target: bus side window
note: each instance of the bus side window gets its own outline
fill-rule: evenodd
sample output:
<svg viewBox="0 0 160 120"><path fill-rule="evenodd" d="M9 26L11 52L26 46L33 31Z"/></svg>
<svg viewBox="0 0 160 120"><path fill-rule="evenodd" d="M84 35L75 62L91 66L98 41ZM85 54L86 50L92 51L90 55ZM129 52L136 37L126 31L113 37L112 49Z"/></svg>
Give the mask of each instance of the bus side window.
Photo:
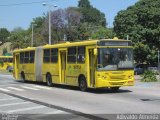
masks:
<svg viewBox="0 0 160 120"><path fill-rule="evenodd" d="M52 49L51 50L51 63L57 63L58 61L58 49L54 49L56 48Z"/></svg>
<svg viewBox="0 0 160 120"><path fill-rule="evenodd" d="M67 49L69 50L68 51L67 62L70 63L76 63L76 56L77 52L76 51L76 47L71 47Z"/></svg>
<svg viewBox="0 0 160 120"><path fill-rule="evenodd" d="M8 62L7 59L9 58L4 58L4 62Z"/></svg>
<svg viewBox="0 0 160 120"><path fill-rule="evenodd" d="M44 63L50 63L50 49L44 49L43 60Z"/></svg>
<svg viewBox="0 0 160 120"><path fill-rule="evenodd" d="M24 63L24 52L21 52L20 55L20 62L21 64Z"/></svg>
<svg viewBox="0 0 160 120"><path fill-rule="evenodd" d="M35 51L30 51L30 58L29 62L32 63L34 63Z"/></svg>
<svg viewBox="0 0 160 120"><path fill-rule="evenodd" d="M8 61L11 63L13 62L13 59L11 58L10 57Z"/></svg>
<svg viewBox="0 0 160 120"><path fill-rule="evenodd" d="M84 63L85 61L85 47L78 47L77 61L79 63Z"/></svg>
<svg viewBox="0 0 160 120"><path fill-rule="evenodd" d="M24 63L29 63L29 52L25 52L24 61Z"/></svg>

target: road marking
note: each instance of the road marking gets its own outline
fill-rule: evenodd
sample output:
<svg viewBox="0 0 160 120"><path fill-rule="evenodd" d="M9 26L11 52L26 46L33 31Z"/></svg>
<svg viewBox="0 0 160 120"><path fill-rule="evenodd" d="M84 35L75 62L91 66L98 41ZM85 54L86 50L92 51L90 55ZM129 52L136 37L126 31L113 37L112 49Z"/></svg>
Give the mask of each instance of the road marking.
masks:
<svg viewBox="0 0 160 120"><path fill-rule="evenodd" d="M25 104L32 103L30 102L22 102L20 103L13 103L0 105L0 107L9 106L16 105Z"/></svg>
<svg viewBox="0 0 160 120"><path fill-rule="evenodd" d="M12 87L7 87L7 88L19 91L25 91L23 89Z"/></svg>
<svg viewBox="0 0 160 120"><path fill-rule="evenodd" d="M21 85L25 83L23 83L8 83L4 85L0 85L0 86L4 87L2 86L7 86L12 85L13 86L20 85L21 84Z"/></svg>
<svg viewBox="0 0 160 120"><path fill-rule="evenodd" d="M44 108L46 106L41 106L43 105L39 106L31 107L28 108L18 109L7 111L5 112L10 113L19 112L31 110L35 109Z"/></svg>
<svg viewBox="0 0 160 120"><path fill-rule="evenodd" d="M40 89L34 88L33 88L26 86L22 86L20 87L32 90L38 90Z"/></svg>
<svg viewBox="0 0 160 120"><path fill-rule="evenodd" d="M66 112L59 110L55 110L57 111L54 111L46 113L44 114L55 114L66 113Z"/></svg>
<svg viewBox="0 0 160 120"><path fill-rule="evenodd" d="M0 99L0 101L12 100L17 99L19 98L6 98L8 99L2 98L4 99Z"/></svg>
<svg viewBox="0 0 160 120"><path fill-rule="evenodd" d="M0 90L5 92L9 92L10 90L2 88L0 88Z"/></svg>
<svg viewBox="0 0 160 120"><path fill-rule="evenodd" d="M52 89L47 87L41 86L40 86L37 85L33 87L40 88L49 90Z"/></svg>

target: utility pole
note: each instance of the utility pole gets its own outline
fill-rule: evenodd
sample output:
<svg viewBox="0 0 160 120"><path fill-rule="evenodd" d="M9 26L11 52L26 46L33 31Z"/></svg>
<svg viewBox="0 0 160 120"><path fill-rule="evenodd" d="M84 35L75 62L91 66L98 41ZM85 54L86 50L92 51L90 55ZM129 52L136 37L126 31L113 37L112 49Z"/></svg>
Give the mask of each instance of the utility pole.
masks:
<svg viewBox="0 0 160 120"><path fill-rule="evenodd" d="M129 40L129 35L127 35L127 40Z"/></svg>
<svg viewBox="0 0 160 120"><path fill-rule="evenodd" d="M52 5L44 3L43 4L42 2L43 6L48 6L49 8L49 22L48 20L49 24L48 28L49 30L49 45L51 45L51 7L55 7L56 9L57 5Z"/></svg>
<svg viewBox="0 0 160 120"><path fill-rule="evenodd" d="M32 24L32 36L31 47L33 47L34 35L34 26L38 25L33 23Z"/></svg>
<svg viewBox="0 0 160 120"><path fill-rule="evenodd" d="M160 51L158 49L158 66L159 78L160 80Z"/></svg>

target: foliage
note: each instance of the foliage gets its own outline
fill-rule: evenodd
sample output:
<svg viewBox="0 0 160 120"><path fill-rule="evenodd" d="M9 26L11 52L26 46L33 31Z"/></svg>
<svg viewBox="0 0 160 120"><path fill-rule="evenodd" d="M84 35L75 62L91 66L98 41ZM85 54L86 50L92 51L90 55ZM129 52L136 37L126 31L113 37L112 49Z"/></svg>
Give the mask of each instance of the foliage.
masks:
<svg viewBox="0 0 160 120"><path fill-rule="evenodd" d="M77 27L79 25L81 16L80 12L79 12L75 9L77 8L71 7L66 9L62 10L64 9L59 9L51 12L51 26L52 32L51 30L52 34L52 43L54 43L63 39L64 35L66 35L66 37L67 35L67 40L71 40L71 42L74 38L75 40L76 34L73 35L75 36L71 35L76 32L75 31L74 27ZM48 40L48 13L45 17L45 19L43 25L43 29L41 31L41 35L45 38L43 39ZM70 39L68 36L72 36ZM48 43L48 41L44 41L47 43Z"/></svg>
<svg viewBox="0 0 160 120"><path fill-rule="evenodd" d="M92 6L90 4L89 0L80 0L78 3L78 7L87 8L91 8Z"/></svg>
<svg viewBox="0 0 160 120"><path fill-rule="evenodd" d="M12 42L11 48L13 49L18 48L24 48L30 46L30 42L31 44L30 39L31 41L30 35L29 35L27 30L24 30L20 28L21 29L17 28L19 29L14 29L14 31L12 31L10 37L9 41Z"/></svg>
<svg viewBox="0 0 160 120"><path fill-rule="evenodd" d="M147 49L150 49L149 55L145 56L142 61L149 59L151 64L153 62L155 63L157 58L155 58L156 56L156 52L159 48L160 50L159 42L160 44L160 21L159 23L160 15L160 1L158 0L141 0L136 3L136 4L132 6L127 8L127 10L120 11L116 17L115 16L114 26L114 30L117 36L121 38L126 38L127 35L129 35L129 37L134 43L141 42L146 45ZM136 45L136 50L135 54L140 55L139 57L143 56L141 53L141 55L137 52L142 52L142 53L147 50L141 50L143 49L139 47L138 50ZM136 61L140 61L138 60L136 56Z"/></svg>
<svg viewBox="0 0 160 120"><path fill-rule="evenodd" d="M5 28L0 28L0 41L3 43L8 41L8 36L9 38L10 32Z"/></svg>
<svg viewBox="0 0 160 120"><path fill-rule="evenodd" d="M143 75L142 76L141 82L156 82L157 81L156 74L152 71L145 71Z"/></svg>
<svg viewBox="0 0 160 120"><path fill-rule="evenodd" d="M79 3L78 8L79 6L79 10L82 14L82 17L81 22L84 23L86 22L89 23L93 24L97 26L101 26L106 27L106 21L104 13L103 13L89 4L91 3L87 0L80 0Z"/></svg>
<svg viewBox="0 0 160 120"><path fill-rule="evenodd" d="M107 29L103 27L99 27L101 28L94 29L94 31L92 31L92 37L91 35L92 39L102 39L106 38L107 39L115 37L114 36L113 30L111 29Z"/></svg>
<svg viewBox="0 0 160 120"><path fill-rule="evenodd" d="M86 40L90 38L98 39L101 38L109 38L113 36L113 34L112 29L107 29L106 26L106 21L104 13L95 8L90 4L89 0L80 0L78 3L78 7L69 7L65 9L60 9L52 11L51 12L51 35L52 41L51 39L52 44L57 43L55 42L62 41L65 37L65 40L69 41L73 41ZM16 28L10 33L9 40L12 44L11 48L13 49L18 48L24 48L30 46L31 42L32 34L32 26L34 23L33 30L33 36L34 46L38 46L48 44L49 34L49 21L49 13L47 13L42 16L34 18L32 22L30 24L29 29L25 30L21 28Z"/></svg>
<svg viewBox="0 0 160 120"><path fill-rule="evenodd" d="M28 30L28 33L30 36L31 39L32 31L32 23L33 25L33 46L37 46L46 44L48 41L46 41L48 38L48 32L43 33L43 29L47 29L45 26L45 20L46 20L45 16L41 16L43 17L38 17L34 18L32 22L31 21L30 26Z"/></svg>
<svg viewBox="0 0 160 120"><path fill-rule="evenodd" d="M142 43L143 42L137 42L139 43L135 43L134 48L134 59L135 59L137 63L142 63L147 62L147 59L146 59L149 54L150 50L149 46Z"/></svg>

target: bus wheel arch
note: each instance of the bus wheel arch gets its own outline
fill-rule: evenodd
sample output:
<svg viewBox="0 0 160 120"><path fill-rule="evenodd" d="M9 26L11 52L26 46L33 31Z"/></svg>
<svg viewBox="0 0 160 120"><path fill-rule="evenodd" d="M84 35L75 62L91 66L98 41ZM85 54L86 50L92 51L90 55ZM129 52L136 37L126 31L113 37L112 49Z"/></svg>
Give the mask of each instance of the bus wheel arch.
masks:
<svg viewBox="0 0 160 120"><path fill-rule="evenodd" d="M48 86L52 87L53 86L52 81L52 77L50 73L48 71L46 74L46 82Z"/></svg>
<svg viewBox="0 0 160 120"><path fill-rule="evenodd" d="M87 91L87 82L85 77L82 73L80 76L79 74L78 80L78 84L81 91Z"/></svg>
<svg viewBox="0 0 160 120"><path fill-rule="evenodd" d="M21 78L23 82L26 82L25 75L24 71L22 71L21 74Z"/></svg>

